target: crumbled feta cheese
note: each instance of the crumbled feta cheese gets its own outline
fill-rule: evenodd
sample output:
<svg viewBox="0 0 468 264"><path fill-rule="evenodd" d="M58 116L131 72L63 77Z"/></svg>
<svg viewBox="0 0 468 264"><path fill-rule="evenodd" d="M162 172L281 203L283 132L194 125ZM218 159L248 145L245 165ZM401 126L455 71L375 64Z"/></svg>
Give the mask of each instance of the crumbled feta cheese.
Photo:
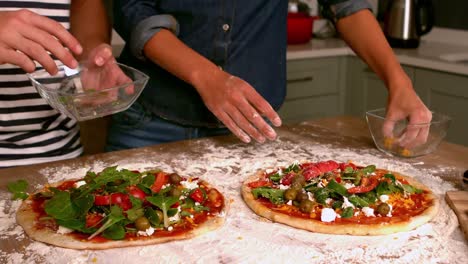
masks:
<svg viewBox="0 0 468 264"><path fill-rule="evenodd" d="M349 201L347 198L348 197L343 196L344 201L343 202L342 207L343 209L349 207L355 208L355 206L350 202Z"/></svg>
<svg viewBox="0 0 468 264"><path fill-rule="evenodd" d="M321 221L324 222L331 222L335 221L335 220L337 216L336 212L333 209L329 208L323 208L321 214Z"/></svg>
<svg viewBox="0 0 468 264"><path fill-rule="evenodd" d="M284 190L289 189L289 186L287 186L280 184L279 187L279 189Z"/></svg>
<svg viewBox="0 0 468 264"><path fill-rule="evenodd" d="M313 194L310 192L306 192L308 196L308 200L313 201L315 201Z"/></svg>
<svg viewBox="0 0 468 264"><path fill-rule="evenodd" d="M173 216L169 217L169 221L171 222L175 221L176 222L180 220L180 216L181 208L182 207L178 206L177 209L178 210L176 214Z"/></svg>
<svg viewBox="0 0 468 264"><path fill-rule="evenodd" d="M182 195L178 198L181 200L187 199L186 198L186 196Z"/></svg>
<svg viewBox="0 0 468 264"><path fill-rule="evenodd" d="M170 225L167 229L168 231L172 231L173 229L172 225L171 227Z"/></svg>
<svg viewBox="0 0 468 264"><path fill-rule="evenodd" d="M150 226L149 228L144 231L138 231L137 234L139 236L150 236L154 233L155 229L154 228Z"/></svg>
<svg viewBox="0 0 468 264"><path fill-rule="evenodd" d="M86 182L84 181L78 181L74 183L74 187L77 188L82 187L80 186L86 185Z"/></svg>
<svg viewBox="0 0 468 264"><path fill-rule="evenodd" d="M62 226L59 226L58 230L57 231L58 234L67 234L73 232L73 230Z"/></svg>
<svg viewBox="0 0 468 264"><path fill-rule="evenodd" d="M290 200L285 204L289 205L292 205L292 200Z"/></svg>
<svg viewBox="0 0 468 264"><path fill-rule="evenodd" d="M387 215L385 216L390 217L392 217L392 213L391 215L392 211L392 205L390 204L388 204L390 208L390 209Z"/></svg>
<svg viewBox="0 0 468 264"><path fill-rule="evenodd" d="M320 181L317 186L317 187L324 188L325 187L321 181Z"/></svg>
<svg viewBox="0 0 468 264"><path fill-rule="evenodd" d="M379 197L380 201L383 201L381 202L385 203L389 200L389 196L387 195L382 195Z"/></svg>
<svg viewBox="0 0 468 264"><path fill-rule="evenodd" d="M354 212L354 216L358 216L359 215L359 211L355 211L357 212Z"/></svg>
<svg viewBox="0 0 468 264"><path fill-rule="evenodd" d="M332 203L333 199L329 198L328 197L325 201L325 203L329 205L330 204Z"/></svg>
<svg viewBox="0 0 468 264"><path fill-rule="evenodd" d="M351 183L347 182L344 184L344 186L347 190L348 189L355 187L355 185Z"/></svg>
<svg viewBox="0 0 468 264"><path fill-rule="evenodd" d="M363 206L362 211L365 215L365 216L369 217L373 216L372 217L376 216L374 214L374 209L369 207L364 207Z"/></svg>
<svg viewBox="0 0 468 264"><path fill-rule="evenodd" d="M198 181L181 181L180 183L184 188L189 189L193 189L198 188Z"/></svg>
<svg viewBox="0 0 468 264"><path fill-rule="evenodd" d="M200 206L200 203L199 202L195 202L195 206Z"/></svg>
<svg viewBox="0 0 468 264"><path fill-rule="evenodd" d="M274 172L274 169L266 169L265 172L266 174L270 174L270 173Z"/></svg>
<svg viewBox="0 0 468 264"><path fill-rule="evenodd" d="M162 189L166 189L164 188L170 187L171 184L169 183L164 185L160 188Z"/></svg>

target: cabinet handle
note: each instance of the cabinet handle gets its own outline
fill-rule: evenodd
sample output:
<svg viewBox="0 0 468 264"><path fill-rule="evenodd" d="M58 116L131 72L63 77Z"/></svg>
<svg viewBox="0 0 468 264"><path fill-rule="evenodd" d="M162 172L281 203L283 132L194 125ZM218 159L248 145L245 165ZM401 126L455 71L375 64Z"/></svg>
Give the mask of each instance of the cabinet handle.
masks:
<svg viewBox="0 0 468 264"><path fill-rule="evenodd" d="M313 76L309 76L307 77L300 78L294 79L290 79L286 81L289 83L304 82L308 81L312 81L314 80Z"/></svg>

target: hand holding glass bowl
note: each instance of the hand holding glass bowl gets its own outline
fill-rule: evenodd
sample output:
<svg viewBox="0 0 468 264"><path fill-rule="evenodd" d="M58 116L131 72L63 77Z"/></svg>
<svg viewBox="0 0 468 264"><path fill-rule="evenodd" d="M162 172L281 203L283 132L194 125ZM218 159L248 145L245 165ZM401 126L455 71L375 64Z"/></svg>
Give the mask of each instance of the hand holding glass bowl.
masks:
<svg viewBox="0 0 468 264"><path fill-rule="evenodd" d="M141 93L149 79L147 75L135 69L111 60L106 62L100 66L95 63L91 63L86 61L81 62L76 69L71 69L64 65L59 65L57 74L51 75L44 69L38 70L28 75L33 85L42 97L54 108L72 118L81 121L97 118L119 112L128 109Z"/></svg>
<svg viewBox="0 0 468 264"><path fill-rule="evenodd" d="M428 154L435 150L446 135L451 119L447 116L436 112L432 112L432 119L430 123L414 124L409 124L407 120L399 120L397 121L385 119L386 113L385 109L377 109L366 112L366 119L370 133L377 148L383 152L402 157L416 157ZM389 127L393 127L391 131L387 131ZM421 137L416 136L421 134Z"/></svg>

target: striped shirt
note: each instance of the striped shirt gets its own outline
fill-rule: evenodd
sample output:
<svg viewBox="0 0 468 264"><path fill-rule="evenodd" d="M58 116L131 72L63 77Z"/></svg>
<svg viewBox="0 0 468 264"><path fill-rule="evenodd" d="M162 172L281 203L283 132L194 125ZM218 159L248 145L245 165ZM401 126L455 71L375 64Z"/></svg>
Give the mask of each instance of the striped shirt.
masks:
<svg viewBox="0 0 468 264"><path fill-rule="evenodd" d="M78 157L83 151L80 142L79 128L77 122L54 110L46 102L37 92L22 69L10 64L2 64L0 68L0 167L5 167L32 164ZM58 0L20 1L14 0L12 1L0 1L0 11L13 11L24 8L60 22L65 28L69 29L70 0Z"/></svg>

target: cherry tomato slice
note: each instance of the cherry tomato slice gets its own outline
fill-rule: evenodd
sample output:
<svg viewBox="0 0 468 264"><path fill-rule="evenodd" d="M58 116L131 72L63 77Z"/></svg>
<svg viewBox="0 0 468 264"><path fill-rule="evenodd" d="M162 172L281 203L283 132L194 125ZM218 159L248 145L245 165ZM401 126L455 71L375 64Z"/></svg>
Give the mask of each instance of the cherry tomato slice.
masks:
<svg viewBox="0 0 468 264"><path fill-rule="evenodd" d="M139 188L135 186L129 186L127 189L129 194L134 197L139 199L143 201L146 199L146 195L144 191L143 191Z"/></svg>
<svg viewBox="0 0 468 264"><path fill-rule="evenodd" d="M155 174L155 181L151 187L151 190L154 192L159 192L162 188L162 186L168 182L168 175L163 172L159 172Z"/></svg>
<svg viewBox="0 0 468 264"><path fill-rule="evenodd" d="M111 203L120 207L125 211L131 208L132 208L132 204L128 195L123 193L114 193L110 195L111 197Z"/></svg>
<svg viewBox="0 0 468 264"><path fill-rule="evenodd" d="M86 227L88 228L93 227L97 227L98 225L104 217L102 215L94 213L90 214L87 214L86 217Z"/></svg>
<svg viewBox="0 0 468 264"><path fill-rule="evenodd" d="M264 180L259 180L252 182L251 182L247 184L248 186L249 187L253 189L255 188L267 186L272 186L272 182L269 180L268 180L262 179Z"/></svg>
<svg viewBox="0 0 468 264"><path fill-rule="evenodd" d="M204 200L204 195L201 189L199 188L196 189L188 196L196 202L202 203Z"/></svg>
<svg viewBox="0 0 468 264"><path fill-rule="evenodd" d="M378 183L379 183L377 177L373 177L367 178L369 177L363 177L361 180L361 185L356 187L353 187L347 190L349 194L364 193L368 192L370 191L377 187Z"/></svg>
<svg viewBox="0 0 468 264"><path fill-rule="evenodd" d="M94 204L100 206L106 205L110 205L111 203L111 196L109 195L95 195L95 197Z"/></svg>
<svg viewBox="0 0 468 264"><path fill-rule="evenodd" d="M313 166L308 166L302 173L306 181L311 180L309 179L314 178L320 175L321 173L321 171L316 166L312 165Z"/></svg>
<svg viewBox="0 0 468 264"><path fill-rule="evenodd" d="M292 180L296 174L294 172L290 172L288 173L282 177L282 178L280 182L283 185L287 185L287 186L291 185L292 181Z"/></svg>

